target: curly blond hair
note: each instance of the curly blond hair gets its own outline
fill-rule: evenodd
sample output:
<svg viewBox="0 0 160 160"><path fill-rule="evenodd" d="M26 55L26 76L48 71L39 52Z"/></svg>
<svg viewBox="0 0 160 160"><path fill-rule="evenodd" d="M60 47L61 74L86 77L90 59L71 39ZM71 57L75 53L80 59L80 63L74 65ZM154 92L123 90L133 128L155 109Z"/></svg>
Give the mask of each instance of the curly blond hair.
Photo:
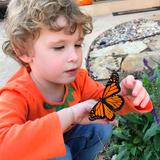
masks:
<svg viewBox="0 0 160 160"><path fill-rule="evenodd" d="M26 54L25 47L28 41L33 40L38 36L42 27L47 27L47 28L55 31L59 31L65 28L69 29L70 34L75 33L76 29L78 26L82 27L82 32L83 30L84 35L90 33L92 30L92 21L91 17L82 13L77 5L74 1L75 0L11 0L8 6L7 12L5 20L5 28L8 39L8 40L4 42L2 48L5 54L10 56L20 63L20 64L27 65L19 59L16 53L14 48L19 48L17 49L21 52L19 56ZM63 27L63 28L56 23L57 18L59 18L59 16L64 16L67 22L67 26Z"/></svg>

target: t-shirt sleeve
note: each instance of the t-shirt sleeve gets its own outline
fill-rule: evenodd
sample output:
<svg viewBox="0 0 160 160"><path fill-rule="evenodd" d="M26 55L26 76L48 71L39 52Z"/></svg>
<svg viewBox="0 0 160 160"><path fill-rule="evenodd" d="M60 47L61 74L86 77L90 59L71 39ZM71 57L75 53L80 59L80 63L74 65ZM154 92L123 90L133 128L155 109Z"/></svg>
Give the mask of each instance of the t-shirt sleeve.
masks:
<svg viewBox="0 0 160 160"><path fill-rule="evenodd" d="M89 76L87 71L85 69L81 69L79 74L76 80L77 84L78 87L81 93L82 102L83 101L89 99L93 99L100 100L98 99L102 96L105 86L98 82L94 80ZM130 96L124 96L124 100L125 102L123 108L121 110L116 112L116 114L122 114L120 115L127 114L130 112L137 112L142 113L151 112L152 108L152 103L153 102L149 101L145 108L141 108L140 106L134 106L132 99Z"/></svg>
<svg viewBox="0 0 160 160"><path fill-rule="evenodd" d="M27 116L29 111L27 105L28 105L24 97L18 93L14 91L3 91L0 96L0 159L7 160L11 159L22 160L32 160L41 159L46 160L49 158L65 155L65 147L63 138L63 134L61 129L60 122L56 113L57 112L51 113L41 118L38 118L32 121L31 120L27 121Z"/></svg>
<svg viewBox="0 0 160 160"><path fill-rule="evenodd" d="M153 106L151 100L147 103L147 105L143 108L139 106L135 106L133 103L133 100L131 96L125 96L123 97L125 102L124 105L121 110L116 112L116 114L120 114L123 115L127 114L131 112L144 113L151 112L153 108Z"/></svg>
<svg viewBox="0 0 160 160"><path fill-rule="evenodd" d="M79 74L76 80L76 81L78 85L76 86L78 86L81 93L81 95L82 101L90 99L94 99L98 100L102 95L104 89L104 85L103 85L100 83L92 79L88 74L87 70L83 69L81 69Z"/></svg>

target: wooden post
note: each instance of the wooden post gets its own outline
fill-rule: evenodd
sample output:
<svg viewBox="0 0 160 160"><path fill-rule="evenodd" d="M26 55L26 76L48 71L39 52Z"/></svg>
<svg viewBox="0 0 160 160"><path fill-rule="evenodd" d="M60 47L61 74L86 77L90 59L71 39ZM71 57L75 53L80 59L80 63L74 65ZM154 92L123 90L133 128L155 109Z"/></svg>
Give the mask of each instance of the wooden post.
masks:
<svg viewBox="0 0 160 160"><path fill-rule="evenodd" d="M119 0L115 1L106 1L96 2L91 5L86 6L82 6L80 7L82 11L92 16L98 16L106 14L111 14L113 12L117 12L131 10L143 9L147 8L156 7L160 7L160 0Z"/></svg>

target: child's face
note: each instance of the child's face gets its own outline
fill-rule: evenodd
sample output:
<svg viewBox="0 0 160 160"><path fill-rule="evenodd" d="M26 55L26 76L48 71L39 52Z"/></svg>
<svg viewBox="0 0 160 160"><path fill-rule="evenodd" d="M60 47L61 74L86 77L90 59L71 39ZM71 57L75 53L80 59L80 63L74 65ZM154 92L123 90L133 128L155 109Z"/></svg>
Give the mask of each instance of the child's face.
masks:
<svg viewBox="0 0 160 160"><path fill-rule="evenodd" d="M36 80L50 82L58 84L66 84L71 82L74 80L77 73L82 63L82 49L81 47L83 39L83 32L82 34L78 28L75 33L70 35L67 34L62 30L58 32L52 31L46 29L42 29L38 38L33 44L32 53L32 60L29 64L31 68L31 73L39 79Z"/></svg>

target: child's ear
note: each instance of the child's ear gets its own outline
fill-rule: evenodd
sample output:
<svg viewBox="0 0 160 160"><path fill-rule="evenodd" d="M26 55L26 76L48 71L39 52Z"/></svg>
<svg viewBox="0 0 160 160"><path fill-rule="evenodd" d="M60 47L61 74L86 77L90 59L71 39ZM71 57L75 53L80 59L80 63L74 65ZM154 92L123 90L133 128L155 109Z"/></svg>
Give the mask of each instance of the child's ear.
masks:
<svg viewBox="0 0 160 160"><path fill-rule="evenodd" d="M27 55L26 54L18 56L19 59L24 62L28 64L32 62L33 56Z"/></svg>
<svg viewBox="0 0 160 160"><path fill-rule="evenodd" d="M25 63L27 63L27 64L31 62L32 62L33 56L27 53L25 53L26 51L27 50L23 49L23 55L20 50L20 49L12 44L12 48L14 51L16 55L19 59Z"/></svg>

